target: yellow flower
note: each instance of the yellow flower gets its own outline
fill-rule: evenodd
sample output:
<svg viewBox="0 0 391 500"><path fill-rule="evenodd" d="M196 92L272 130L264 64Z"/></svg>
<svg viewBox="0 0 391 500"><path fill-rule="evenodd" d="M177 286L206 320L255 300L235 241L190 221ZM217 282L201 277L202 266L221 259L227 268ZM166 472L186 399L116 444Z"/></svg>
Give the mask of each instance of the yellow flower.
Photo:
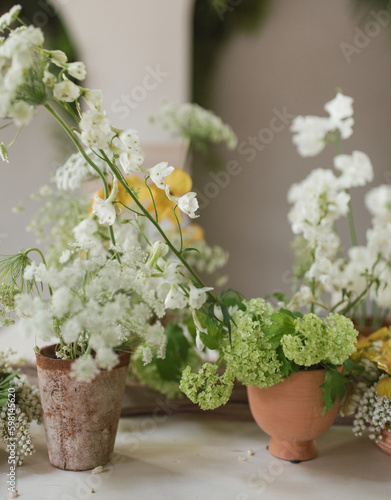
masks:
<svg viewBox="0 0 391 500"><path fill-rule="evenodd" d="M179 197L190 191L192 187L192 181L190 175L179 169L175 169L170 175L166 177L165 182L169 187L171 196ZM167 218L176 226L177 222L173 210L175 203L169 200L163 191L153 184L149 186L154 198L155 203L158 214L159 220ZM150 193L143 180L134 174L126 179L128 184L137 195L139 200L151 214L154 214L154 207ZM133 200L120 183L119 186L119 191L116 199L131 208L135 209ZM103 188L95 195L104 199L104 192ZM178 209L177 215L180 222L182 218ZM93 201L90 207L90 213L95 202Z"/></svg>

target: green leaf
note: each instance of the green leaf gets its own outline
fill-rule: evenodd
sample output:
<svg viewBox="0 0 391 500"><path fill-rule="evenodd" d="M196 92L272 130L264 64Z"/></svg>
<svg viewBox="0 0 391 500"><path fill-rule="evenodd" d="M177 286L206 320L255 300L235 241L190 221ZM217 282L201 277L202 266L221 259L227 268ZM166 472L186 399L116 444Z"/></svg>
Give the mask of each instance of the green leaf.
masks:
<svg viewBox="0 0 391 500"><path fill-rule="evenodd" d="M215 350L219 348L224 338L224 334L222 324L217 322L212 316L206 316L204 323L206 329L208 333L200 332L200 338L204 345L211 350Z"/></svg>
<svg viewBox="0 0 391 500"><path fill-rule="evenodd" d="M337 399L341 402L347 391L346 384L350 381L340 373L335 366L326 365L326 373L325 382L320 386L322 389L322 398L325 403L322 414L323 415L332 408Z"/></svg>
<svg viewBox="0 0 391 500"><path fill-rule="evenodd" d="M280 309L280 311L276 313L273 313L270 317L272 324L264 329L265 337L266 340L272 343L279 344L283 336L287 334L295 335L295 321L296 317L301 317L296 315L298 314L285 309Z"/></svg>
<svg viewBox="0 0 391 500"><path fill-rule="evenodd" d="M297 364L290 360L286 358L285 354L284 354L282 346L278 346L277 351L276 349L278 360L282 363L281 370L283 374L283 375L287 377L293 373L294 373L298 372L300 368Z"/></svg>
<svg viewBox="0 0 391 500"><path fill-rule="evenodd" d="M192 247L187 247L181 250L183 251L181 253L192 251L198 252L200 255L200 251L196 248Z"/></svg>
<svg viewBox="0 0 391 500"><path fill-rule="evenodd" d="M183 332L183 328L181 328L173 322L168 324L164 331L167 336L166 358L162 359L156 359L156 366L162 378L168 381L175 381L179 382L181 377L183 367L187 360L190 345Z"/></svg>
<svg viewBox="0 0 391 500"><path fill-rule="evenodd" d="M348 358L344 363L344 372L346 375L350 375L354 374L359 375L364 375L366 371L364 366L357 363L350 358Z"/></svg>

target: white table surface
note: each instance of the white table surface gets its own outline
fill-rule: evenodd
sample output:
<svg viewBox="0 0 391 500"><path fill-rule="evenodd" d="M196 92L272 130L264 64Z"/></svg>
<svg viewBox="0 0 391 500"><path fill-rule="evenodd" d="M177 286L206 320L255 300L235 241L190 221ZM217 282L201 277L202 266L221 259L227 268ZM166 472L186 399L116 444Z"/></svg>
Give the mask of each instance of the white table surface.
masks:
<svg viewBox="0 0 391 500"><path fill-rule="evenodd" d="M158 420L148 417L121 419L114 454L104 473L95 475L90 472L60 471L49 464L46 448L43 426L32 426L36 452L17 470L17 486L21 499L46 500L99 500L103 499L172 500L247 500L266 499L270 500L301 499L366 500L391 498L391 458L366 438L355 438L348 426L333 426L325 436L318 438L319 457L314 460L297 464L279 460L270 455L266 449L268 438L253 422L222 421L193 416L167 415L160 411ZM9 470L6 462L7 454L0 450L0 499L7 499L6 475ZM253 456L248 455L249 448L255 452Z"/></svg>

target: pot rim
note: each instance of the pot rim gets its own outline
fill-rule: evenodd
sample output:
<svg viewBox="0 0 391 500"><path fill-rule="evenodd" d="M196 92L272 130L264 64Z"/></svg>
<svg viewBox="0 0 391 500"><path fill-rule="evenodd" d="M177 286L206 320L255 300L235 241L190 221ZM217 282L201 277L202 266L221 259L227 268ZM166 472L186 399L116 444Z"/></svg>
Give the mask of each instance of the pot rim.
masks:
<svg viewBox="0 0 391 500"><path fill-rule="evenodd" d="M46 370L53 370L70 371L72 363L76 360L72 359L61 359L55 357L55 347L59 344L52 344L47 346L41 347L36 353L36 363L39 368ZM117 369L129 365L130 353L131 352L117 351L119 358L119 363L112 369ZM101 371L108 371L105 369L101 369Z"/></svg>

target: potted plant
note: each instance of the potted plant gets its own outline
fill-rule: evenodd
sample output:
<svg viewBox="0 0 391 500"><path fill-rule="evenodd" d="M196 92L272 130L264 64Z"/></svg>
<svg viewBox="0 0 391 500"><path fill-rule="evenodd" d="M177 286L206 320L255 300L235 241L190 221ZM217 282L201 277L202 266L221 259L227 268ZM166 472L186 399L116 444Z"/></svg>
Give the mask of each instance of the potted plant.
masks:
<svg viewBox="0 0 391 500"><path fill-rule="evenodd" d="M361 436L366 433L386 453L391 454L391 331L385 327L357 341L357 351L351 355L351 361L349 377L351 382L348 396L341 410L342 415L354 415L353 431L356 436Z"/></svg>
<svg viewBox="0 0 391 500"><path fill-rule="evenodd" d="M69 245L50 263L39 248L31 248L0 259L1 297L5 297L3 326L12 323L14 314L21 318L20 329L46 342L56 343L36 351L44 420L51 463L60 468L76 470L90 469L108 462L113 448L130 350L136 341L141 347L143 365L164 358L169 344L164 320L170 311L189 310L191 319L196 311L217 304L223 312L222 328L229 329L230 317L227 307L198 276L188 257L195 249L190 247L180 220L182 216L192 219L197 217L198 202L189 182L178 192L167 183L176 170L163 161L150 169L143 167L144 158L135 129L120 130L112 126L103 109L101 91L81 87L80 83L87 75L83 62L69 62L64 52L45 49L43 34L39 28L23 25L19 18L20 8L18 4L0 18L0 30L4 35L0 47L0 117L21 130L31 122L38 107L44 108L71 139L77 151L57 174L57 180L73 185L90 174L100 180L103 190L95 196L90 210L81 217L79 208L71 215L75 223L67 234ZM235 141L234 134L211 113L202 113L201 128L207 116L207 131L223 129L222 140ZM162 207L176 223L176 237L167 236ZM10 146L0 142L1 158L8 163ZM61 210L61 197L58 197L57 215ZM10 27L17 20L22 25L14 29ZM190 117L194 122L198 109ZM170 363L178 362L174 355Z"/></svg>
<svg viewBox="0 0 391 500"><path fill-rule="evenodd" d="M304 314L283 309L276 312L272 304L262 299L253 299L248 301L244 300L236 305L237 309L232 315L232 328L230 338L223 338L218 331L214 336L215 341L220 337L220 362L226 363L223 375L218 374L218 364L205 364L197 374L187 368L182 375L181 388L190 399L205 409L211 409L227 402L230 396L235 378L247 386L250 406L255 419L262 429L272 436L268 450L279 458L296 461L308 460L315 457L317 452L314 438L325 432L335 419L338 411L337 399L342 401L347 380L338 369L354 350L357 333L350 319L333 313L322 319L314 313ZM209 333L200 336L209 346Z"/></svg>

